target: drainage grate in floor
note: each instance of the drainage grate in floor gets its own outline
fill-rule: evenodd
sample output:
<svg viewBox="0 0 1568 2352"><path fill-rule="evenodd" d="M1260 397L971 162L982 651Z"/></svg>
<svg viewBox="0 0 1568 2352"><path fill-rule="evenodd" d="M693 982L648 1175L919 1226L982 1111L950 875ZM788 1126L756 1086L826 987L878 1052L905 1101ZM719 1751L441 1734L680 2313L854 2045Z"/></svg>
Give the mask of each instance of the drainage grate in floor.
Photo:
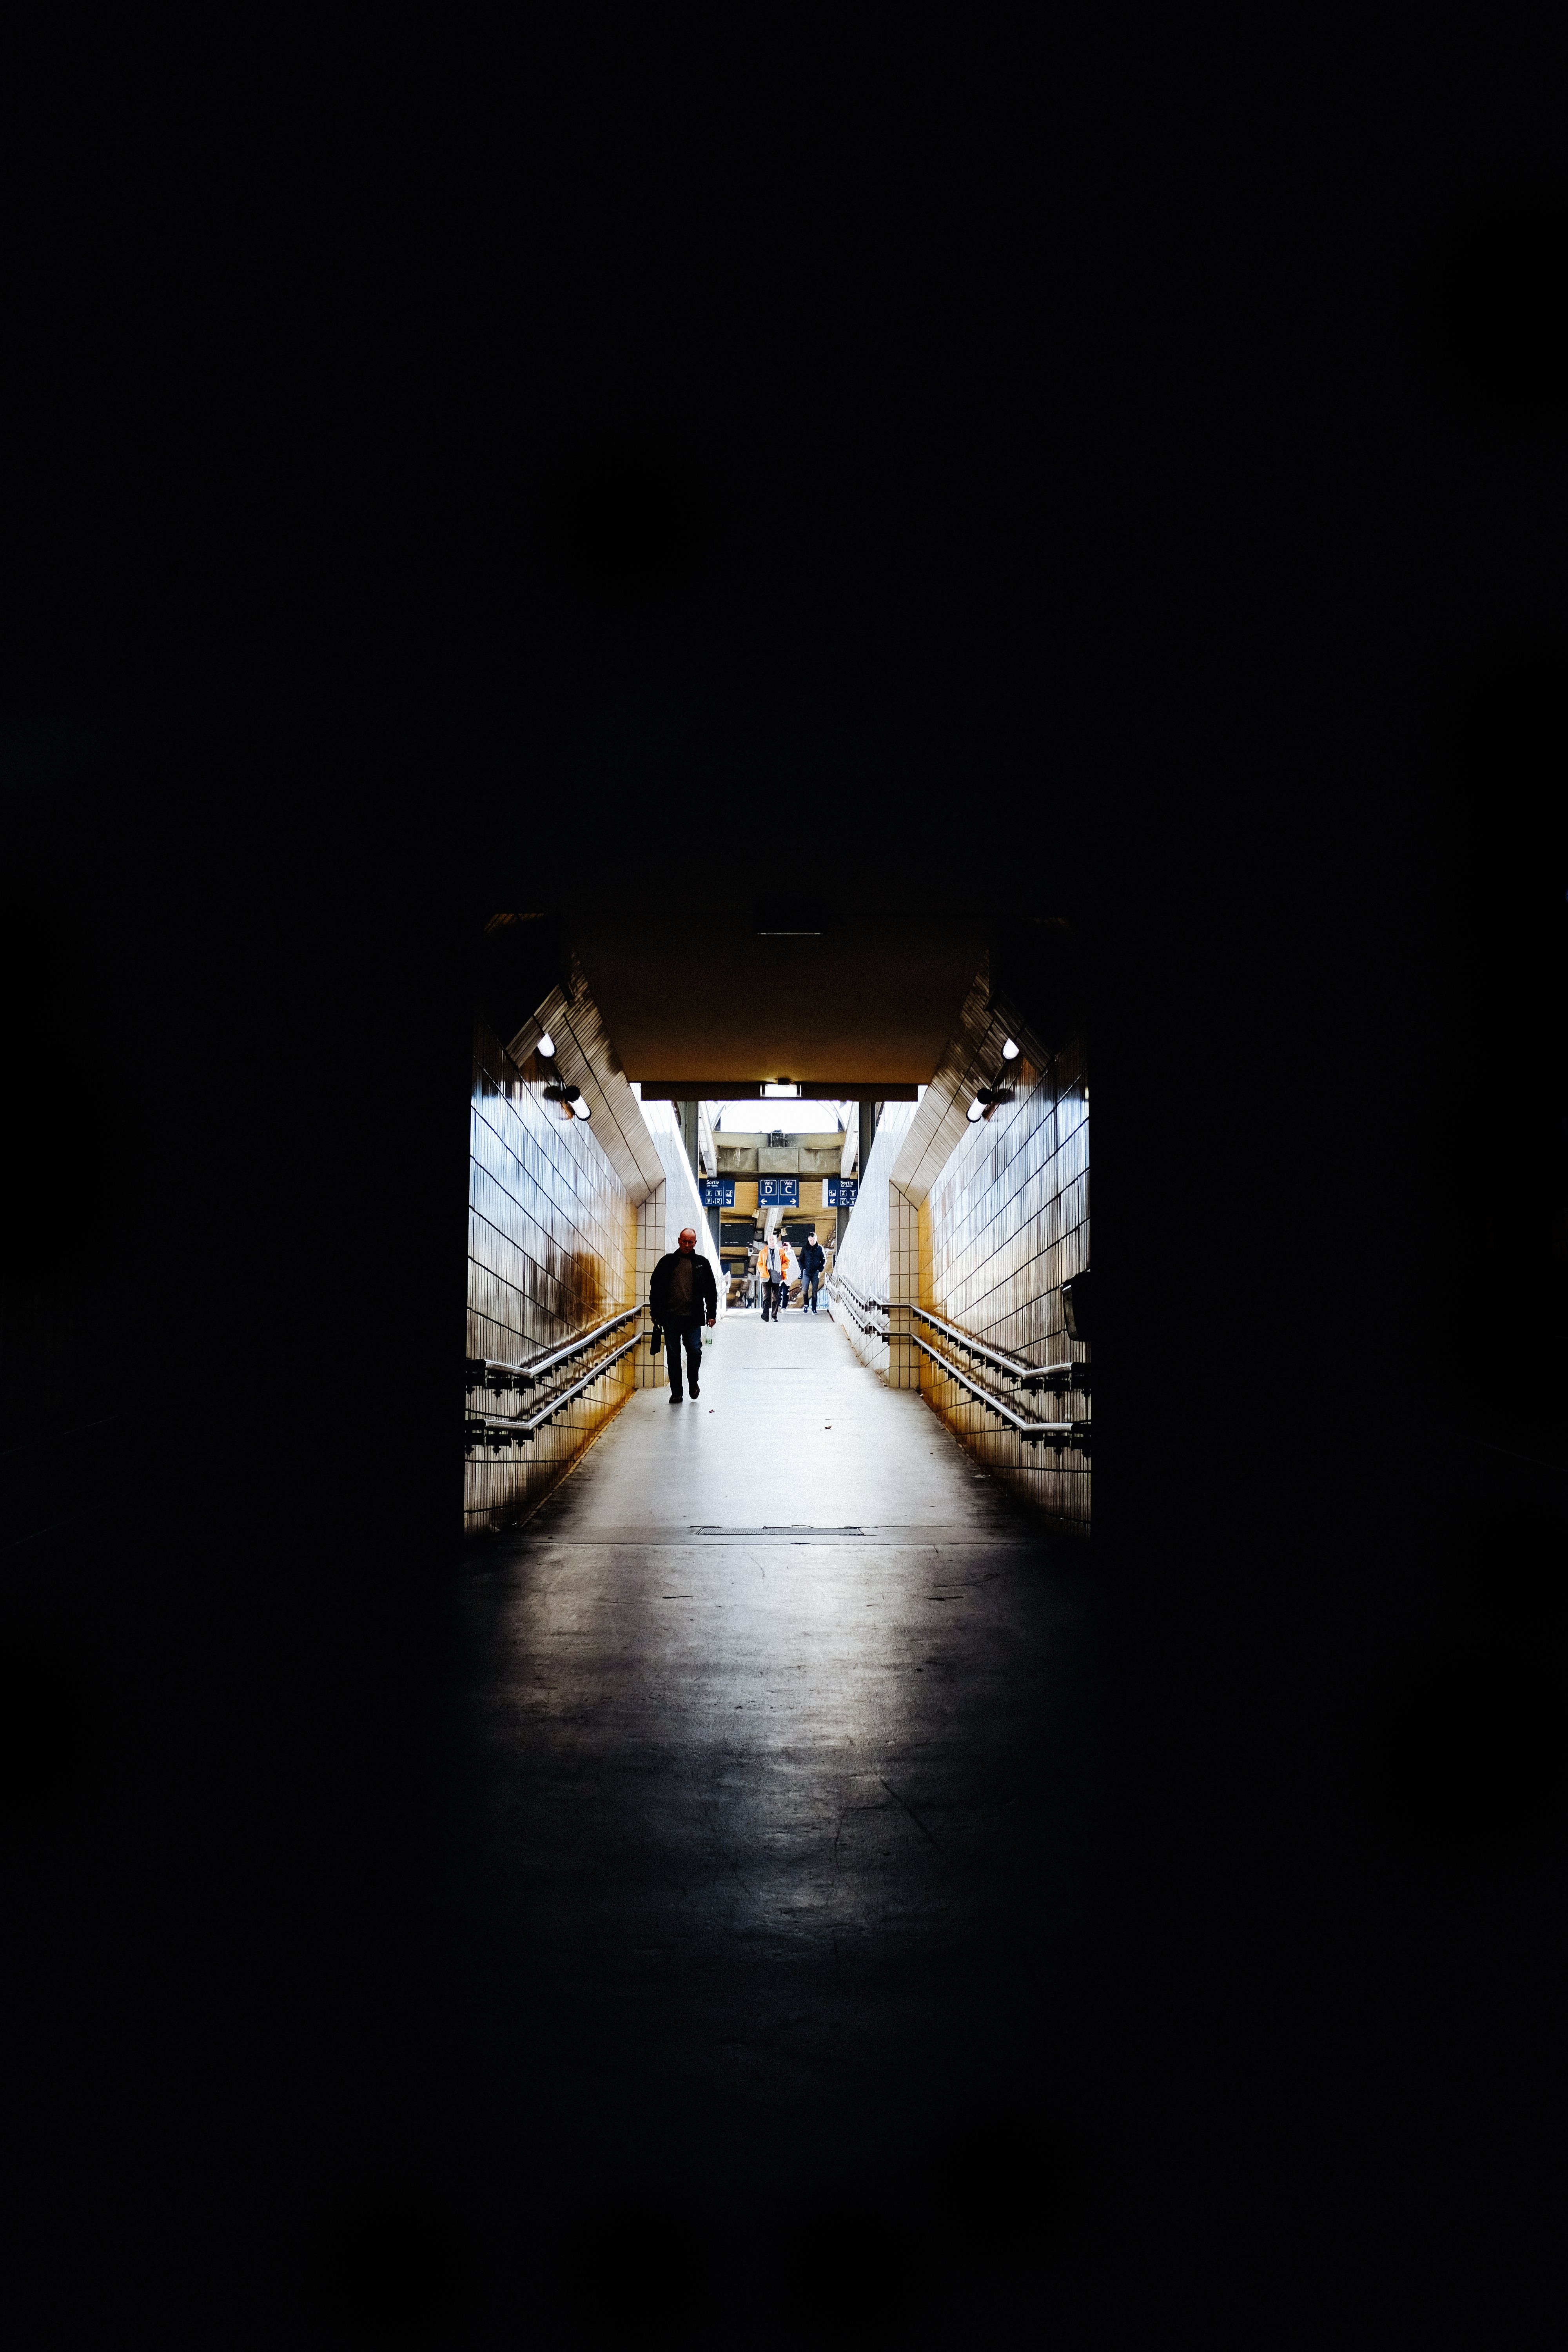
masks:
<svg viewBox="0 0 1568 2352"><path fill-rule="evenodd" d="M692 1525L690 1533L726 1536L788 1535L795 1536L829 1535L862 1535L865 1531L860 1525L817 1525L807 1523L789 1523L761 1526Z"/></svg>

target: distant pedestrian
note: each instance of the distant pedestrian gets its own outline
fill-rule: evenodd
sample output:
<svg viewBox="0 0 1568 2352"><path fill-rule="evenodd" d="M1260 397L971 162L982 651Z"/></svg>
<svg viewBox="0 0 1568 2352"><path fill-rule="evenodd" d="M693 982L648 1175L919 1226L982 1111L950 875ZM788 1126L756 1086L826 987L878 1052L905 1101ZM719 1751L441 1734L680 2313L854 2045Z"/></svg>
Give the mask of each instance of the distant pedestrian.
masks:
<svg viewBox="0 0 1568 2352"><path fill-rule="evenodd" d="M787 1300L788 1290L795 1273L794 1255L783 1233L779 1231L764 1242L759 1270L763 1278L763 1320L773 1319L776 1323L781 1304Z"/></svg>
<svg viewBox="0 0 1568 2352"><path fill-rule="evenodd" d="M679 1233L678 1251L661 1256L650 1277L649 1306L652 1321L664 1331L671 1405L682 1402L682 1349L693 1400L699 1397L704 1318L711 1328L717 1317L717 1286L711 1264L696 1251L696 1230L688 1226Z"/></svg>
<svg viewBox="0 0 1568 2352"><path fill-rule="evenodd" d="M814 1228L801 1255L802 1295L802 1310L816 1313L818 1290L826 1261L826 1255Z"/></svg>

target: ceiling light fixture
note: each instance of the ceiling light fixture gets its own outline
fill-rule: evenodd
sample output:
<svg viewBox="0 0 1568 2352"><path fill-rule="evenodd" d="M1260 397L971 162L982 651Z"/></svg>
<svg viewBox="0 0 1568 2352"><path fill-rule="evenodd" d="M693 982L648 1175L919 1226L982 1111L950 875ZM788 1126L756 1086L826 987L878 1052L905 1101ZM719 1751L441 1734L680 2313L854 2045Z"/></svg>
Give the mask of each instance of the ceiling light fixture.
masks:
<svg viewBox="0 0 1568 2352"><path fill-rule="evenodd" d="M1003 1056L1005 1061L1015 1060L1019 1056L1020 1049L1016 1042L1009 1037L1005 1042L1002 1048Z"/></svg>
<svg viewBox="0 0 1568 2352"><path fill-rule="evenodd" d="M545 1059L554 1059L556 1049L551 1034L546 1030L541 1036L535 1049L539 1056Z"/></svg>
<svg viewBox="0 0 1568 2352"><path fill-rule="evenodd" d="M987 1106L978 1096L972 1101L965 1115L969 1123L976 1123L985 1117Z"/></svg>

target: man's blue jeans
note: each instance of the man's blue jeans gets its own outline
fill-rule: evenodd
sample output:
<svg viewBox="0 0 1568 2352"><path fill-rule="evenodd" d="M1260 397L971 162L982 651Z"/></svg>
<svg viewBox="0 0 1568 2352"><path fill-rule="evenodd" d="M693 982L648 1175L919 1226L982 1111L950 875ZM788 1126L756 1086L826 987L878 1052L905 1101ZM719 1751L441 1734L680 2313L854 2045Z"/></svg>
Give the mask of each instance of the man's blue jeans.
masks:
<svg viewBox="0 0 1568 2352"><path fill-rule="evenodd" d="M808 1306L811 1312L816 1313L816 1301L821 1277L819 1274L814 1272L805 1279L803 1286L802 1312L805 1311Z"/></svg>
<svg viewBox="0 0 1568 2352"><path fill-rule="evenodd" d="M693 1390L699 1388L702 1353L702 1322L699 1322L681 1330L667 1326L665 1332L665 1346L670 1391L677 1399L683 1394L681 1363L681 1351L683 1346L688 1376Z"/></svg>

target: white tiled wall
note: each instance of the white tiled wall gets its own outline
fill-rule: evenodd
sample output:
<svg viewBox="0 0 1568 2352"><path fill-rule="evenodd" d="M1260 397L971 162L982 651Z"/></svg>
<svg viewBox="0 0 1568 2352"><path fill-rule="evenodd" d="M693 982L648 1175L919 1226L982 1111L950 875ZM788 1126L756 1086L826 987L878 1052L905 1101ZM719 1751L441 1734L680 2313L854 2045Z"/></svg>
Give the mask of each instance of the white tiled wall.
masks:
<svg viewBox="0 0 1568 2352"><path fill-rule="evenodd" d="M921 1213L921 1304L985 1340L1041 1364L1088 1360L1089 1349L1067 1338L1060 1284L1089 1265L1089 1179L1087 1062L1080 1048L1070 1048L1043 1069L1024 1059L1015 1066L1016 1099L969 1129L934 1181ZM967 1445L1068 1532L1088 1533L1091 1473L1082 1453L1027 1446L921 1357L921 1389ZM1082 1419L1091 1409L1081 1394L1056 1399L1037 1391L1037 1402L1022 1409L1052 1419Z"/></svg>
<svg viewBox="0 0 1568 2352"><path fill-rule="evenodd" d="M663 1354L652 1355L649 1335L651 1327L647 1305L653 1269L666 1251L667 1200L668 1186L660 1183L640 1205L637 1213L636 1264L636 1297L643 1307L640 1343L635 1358L637 1388L667 1386L668 1375Z"/></svg>
<svg viewBox="0 0 1568 2352"><path fill-rule="evenodd" d="M650 1327L647 1307L649 1282L659 1257L678 1247L680 1230L689 1225L696 1229L698 1252L713 1265L719 1297L719 1317L713 1342L719 1344L722 1332L727 1286L687 1154L675 1107L664 1100L643 1103L642 1114L665 1171L665 1181L652 1192L637 1211L636 1265L636 1298L643 1305L643 1340L634 1358L637 1387L665 1387L668 1381L664 1356L653 1357L646 1336Z"/></svg>
<svg viewBox="0 0 1568 2352"><path fill-rule="evenodd" d="M1066 1336L1060 1284L1089 1265L1089 1137L1085 1057L1075 1047L1044 1070L1021 1058L1012 1068L1016 1099L965 1129L918 1210L890 1177L916 1107L889 1104L884 1112L837 1268L870 1298L924 1306L957 1326L1038 1364L1087 1360L1089 1350ZM868 1337L856 1326L847 1298L836 1313L858 1355L898 1387L917 1387L963 1442L1066 1531L1089 1532L1090 1473L1083 1453L1026 1445L904 1339ZM1091 1408L1081 1394L1058 1399L1037 1392L1018 1402L1025 1413L1055 1420L1082 1418Z"/></svg>
<svg viewBox="0 0 1568 2352"><path fill-rule="evenodd" d="M666 1102L639 1105L627 1088L620 1117L642 1123L652 1154L638 1133L628 1170L658 1164L664 1176L637 1205L600 1141L595 1120L569 1119L542 1097L543 1078L525 1079L482 1023L476 1029L471 1101L468 1354L517 1363L626 1307L643 1306L638 1347L525 1444L496 1451L477 1447L465 1457L465 1524L470 1531L505 1528L525 1517L637 1387L665 1385L665 1364L648 1353L646 1300L653 1266L688 1224L697 1229L699 1250L720 1268L673 1108ZM523 1394L473 1391L471 1409L507 1419L524 1419L540 1401ZM721 1276L716 1340L725 1310Z"/></svg>
<svg viewBox="0 0 1568 2352"><path fill-rule="evenodd" d="M888 1177L917 1107L913 1104L887 1104L879 1126L867 1170L863 1171L847 1235L834 1269L868 1297L884 1300L918 1300L919 1233L917 1212ZM861 1360L879 1370L897 1387L918 1384L910 1358L916 1353L900 1339L891 1345L864 1334L852 1319L846 1300L837 1315Z"/></svg>
<svg viewBox="0 0 1568 2352"><path fill-rule="evenodd" d="M482 1024L476 1031L470 1108L469 1245L468 1280L468 1353L471 1358L520 1361L634 1303L634 1213L630 1198L586 1121L564 1120L536 1083L527 1083ZM474 1451L465 1458L465 1524L470 1531L504 1527L525 1517L631 1393L633 1359L628 1356L523 1447ZM469 1401L476 1411L521 1419L535 1407L525 1395L475 1392Z"/></svg>

